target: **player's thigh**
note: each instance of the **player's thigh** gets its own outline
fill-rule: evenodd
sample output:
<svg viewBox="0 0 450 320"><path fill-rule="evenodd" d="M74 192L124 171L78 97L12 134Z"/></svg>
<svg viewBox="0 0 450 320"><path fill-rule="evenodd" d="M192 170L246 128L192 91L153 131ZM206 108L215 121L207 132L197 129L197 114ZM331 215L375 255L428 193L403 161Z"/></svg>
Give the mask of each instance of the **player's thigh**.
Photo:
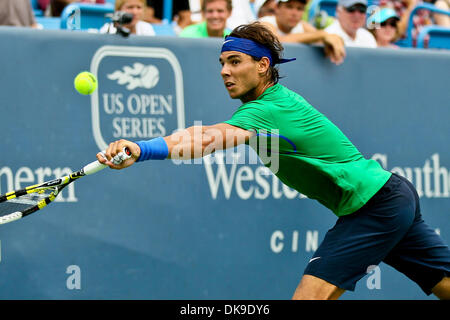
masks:
<svg viewBox="0 0 450 320"><path fill-rule="evenodd" d="M339 298L345 291L345 290L338 287L322 279L309 275L304 275L294 294L292 298L294 300L335 300Z"/></svg>
<svg viewBox="0 0 450 320"><path fill-rule="evenodd" d="M443 240L432 228L427 225L419 214L416 218L411 228L405 236L394 248L384 260L384 262L398 270L417 283L426 294L431 294L433 288L445 278L450 276L450 250Z"/></svg>

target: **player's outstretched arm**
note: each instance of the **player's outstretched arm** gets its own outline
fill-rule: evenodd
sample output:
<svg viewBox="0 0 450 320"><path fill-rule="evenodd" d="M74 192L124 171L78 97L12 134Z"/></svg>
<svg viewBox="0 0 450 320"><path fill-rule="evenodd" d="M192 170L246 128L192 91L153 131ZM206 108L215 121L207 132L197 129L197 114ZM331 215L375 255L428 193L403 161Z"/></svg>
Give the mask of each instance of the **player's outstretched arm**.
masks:
<svg viewBox="0 0 450 320"><path fill-rule="evenodd" d="M175 133L170 136L164 138L168 146L169 152L168 157L174 159L191 159L203 157L216 151L225 149L237 146L248 141L253 134L252 132L224 123L221 123L209 126L194 126Z"/></svg>
<svg viewBox="0 0 450 320"><path fill-rule="evenodd" d="M203 157L216 151L233 147L246 142L254 135L254 133L225 123L220 123L210 126L194 126L178 131L171 135L145 141L133 142L121 139L110 144L104 153L98 153L97 156L98 161L109 166L114 169L122 169L131 166L134 162L155 159L164 159L168 158L177 159L190 159ZM122 151L126 146L131 152L133 156L119 165L115 165L111 160Z"/></svg>

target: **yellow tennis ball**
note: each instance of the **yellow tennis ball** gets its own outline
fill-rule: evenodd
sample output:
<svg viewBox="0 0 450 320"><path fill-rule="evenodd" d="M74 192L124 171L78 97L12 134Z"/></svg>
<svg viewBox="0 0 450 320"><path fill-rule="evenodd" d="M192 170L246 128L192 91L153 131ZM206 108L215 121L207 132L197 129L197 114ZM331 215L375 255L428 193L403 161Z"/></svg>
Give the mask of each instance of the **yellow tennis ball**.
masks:
<svg viewBox="0 0 450 320"><path fill-rule="evenodd" d="M75 89L81 94L85 95L89 95L93 93L97 88L97 80L95 76L91 73L86 71L80 73L75 77L74 82Z"/></svg>

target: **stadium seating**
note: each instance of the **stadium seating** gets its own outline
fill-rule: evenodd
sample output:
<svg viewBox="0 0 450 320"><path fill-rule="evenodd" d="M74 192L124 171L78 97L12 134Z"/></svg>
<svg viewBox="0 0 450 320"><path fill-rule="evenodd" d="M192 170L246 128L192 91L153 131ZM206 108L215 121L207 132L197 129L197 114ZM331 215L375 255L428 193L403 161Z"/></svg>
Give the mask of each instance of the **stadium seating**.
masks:
<svg viewBox="0 0 450 320"><path fill-rule="evenodd" d="M176 34L172 25L172 24L164 22L160 24L152 24L153 27L155 31L156 35L161 36L176 36Z"/></svg>
<svg viewBox="0 0 450 320"><path fill-rule="evenodd" d="M33 10L35 17L39 17L44 16L44 12L39 8L38 4L38 0L30 0L31 4L31 6Z"/></svg>
<svg viewBox="0 0 450 320"><path fill-rule="evenodd" d="M51 30L60 29L61 23L61 19L58 17L50 17L40 16L36 16L35 18L37 23L39 24L45 29Z"/></svg>
<svg viewBox="0 0 450 320"><path fill-rule="evenodd" d="M72 3L65 7L61 15L61 21L60 28L63 29L80 30L99 29L106 23L111 20L106 15L114 13L114 7L110 4L100 5L100 4Z"/></svg>
<svg viewBox="0 0 450 320"><path fill-rule="evenodd" d="M97 30L106 23L111 20L106 16L114 12L114 7L113 2L115 1L110 0L104 5L96 4L74 3L67 6L63 11L60 17L54 17L36 16L36 21L45 29L64 29L86 31L97 29ZM171 23L164 22L160 24L152 24L156 34L160 36L177 36Z"/></svg>
<svg viewBox="0 0 450 320"><path fill-rule="evenodd" d="M428 26L422 28L418 35L417 40L417 48L425 48L446 49L450 49L450 28L441 27L439 26L432 25Z"/></svg>
<svg viewBox="0 0 450 320"><path fill-rule="evenodd" d="M434 45L443 46L446 41L447 42L446 47L450 46L450 35L447 28L442 28L435 26L425 26L419 32L417 40L417 47L419 44L419 38L421 38L421 44L424 48L424 40L427 34L431 37L429 43L428 48L430 48ZM398 44L404 47L415 47L413 36L414 25L413 20L415 16L419 10L428 10L432 12L437 13L445 14L450 16L450 11L442 10L430 4L423 3L416 6L411 12L408 24L408 28L406 34L406 38Z"/></svg>
<svg viewBox="0 0 450 320"><path fill-rule="evenodd" d="M165 0L163 4L163 19L164 23L170 23L171 19L172 21L173 4L173 0Z"/></svg>

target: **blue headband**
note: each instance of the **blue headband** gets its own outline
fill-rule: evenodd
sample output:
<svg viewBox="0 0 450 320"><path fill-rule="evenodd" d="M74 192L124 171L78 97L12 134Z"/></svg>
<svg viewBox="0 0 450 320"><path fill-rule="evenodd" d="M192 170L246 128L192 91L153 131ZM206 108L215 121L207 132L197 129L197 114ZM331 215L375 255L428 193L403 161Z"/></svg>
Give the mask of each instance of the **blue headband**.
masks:
<svg viewBox="0 0 450 320"><path fill-rule="evenodd" d="M221 52L230 51L236 51L244 53L257 58L267 57L270 61L270 65L272 66L275 64L280 64L296 60L296 58L288 59L282 59L278 62L274 62L270 50L266 47L256 42L249 39L227 36L223 44Z"/></svg>

